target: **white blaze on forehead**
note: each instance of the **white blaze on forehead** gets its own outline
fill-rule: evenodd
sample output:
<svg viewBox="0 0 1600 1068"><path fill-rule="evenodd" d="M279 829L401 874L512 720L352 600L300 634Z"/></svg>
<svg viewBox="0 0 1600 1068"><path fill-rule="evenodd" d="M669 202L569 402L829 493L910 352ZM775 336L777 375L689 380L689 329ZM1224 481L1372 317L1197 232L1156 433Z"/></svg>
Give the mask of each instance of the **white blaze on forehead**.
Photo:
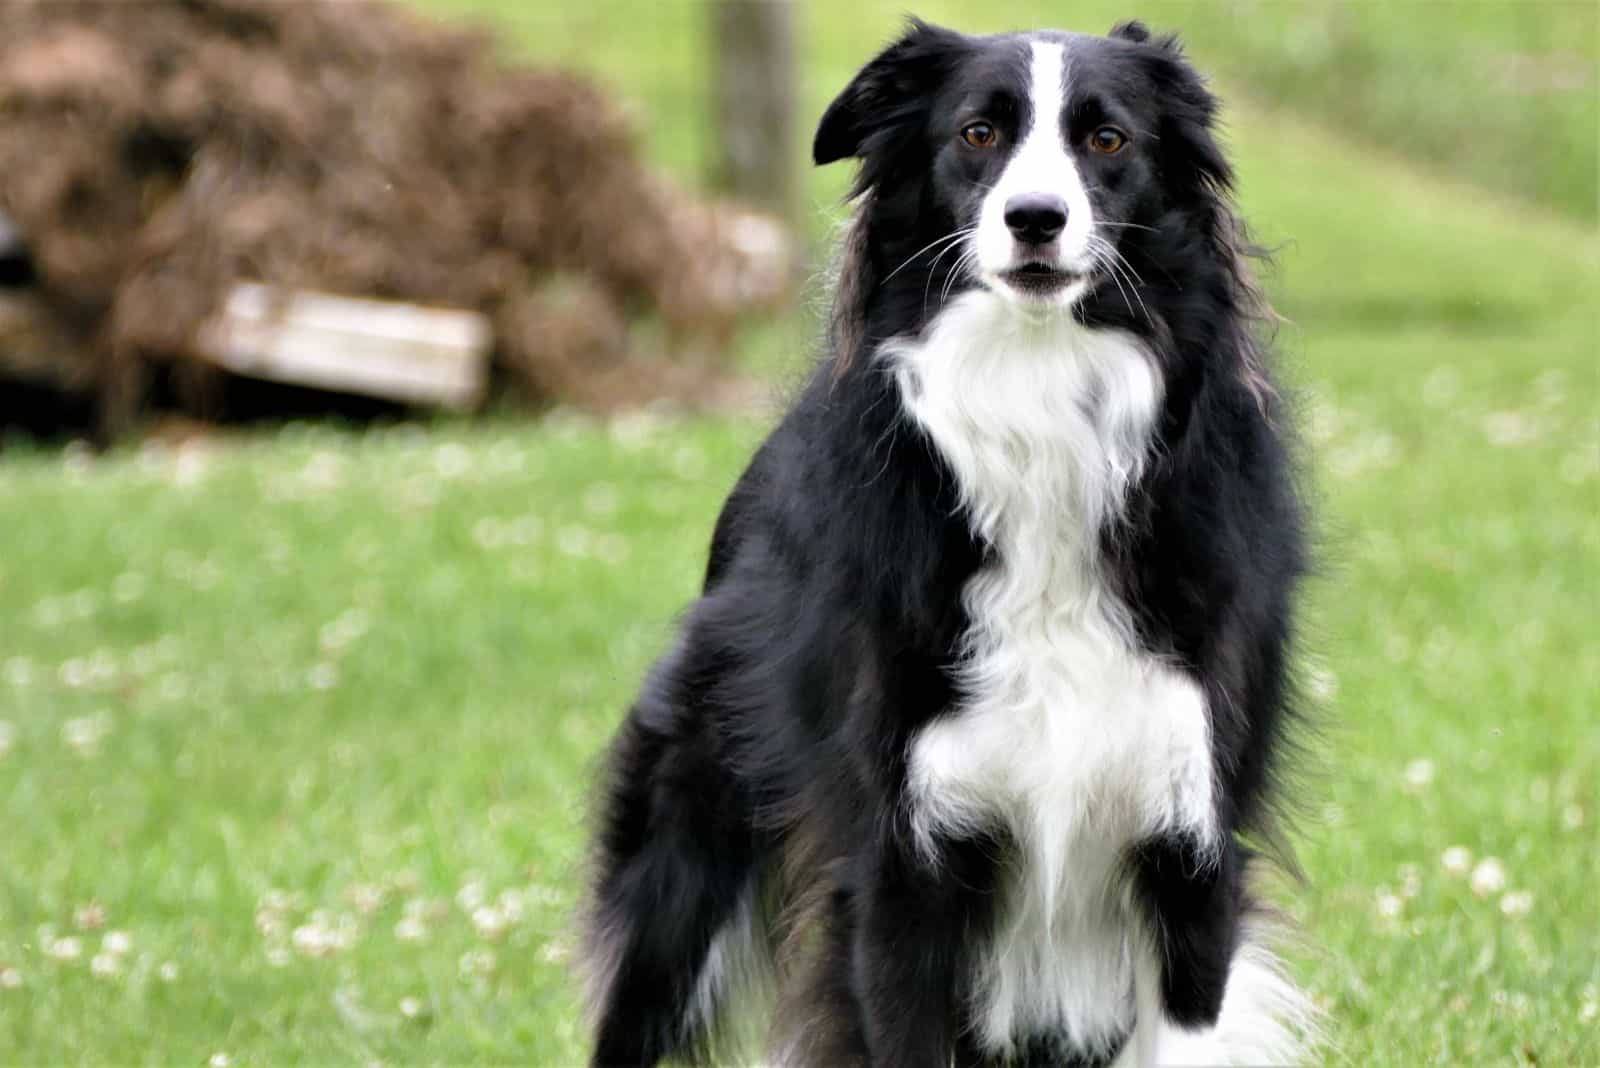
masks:
<svg viewBox="0 0 1600 1068"><path fill-rule="evenodd" d="M977 239L982 269L993 272L1020 265L1011 233L1004 223L1005 204L1013 196L1031 193L1049 193L1062 197L1068 208L1067 226L1057 241L1059 262L1069 267L1088 267L1088 245L1093 223L1088 194L1065 140L1062 121L1066 103L1067 76L1064 46L1058 42L1035 41L1031 44L1029 106L1030 122L997 184L983 201Z"/></svg>

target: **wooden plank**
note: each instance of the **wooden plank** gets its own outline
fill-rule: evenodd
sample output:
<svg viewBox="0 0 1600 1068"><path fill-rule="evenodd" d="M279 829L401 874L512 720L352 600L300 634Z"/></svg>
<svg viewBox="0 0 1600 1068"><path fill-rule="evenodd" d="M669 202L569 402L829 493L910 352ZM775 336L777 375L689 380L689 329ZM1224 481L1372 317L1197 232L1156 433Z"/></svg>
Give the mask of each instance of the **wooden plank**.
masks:
<svg viewBox="0 0 1600 1068"><path fill-rule="evenodd" d="M481 402L487 387L492 330L487 318L476 312L438 308L241 283L232 289L221 311L201 330L194 355L241 375L416 404L468 410Z"/></svg>

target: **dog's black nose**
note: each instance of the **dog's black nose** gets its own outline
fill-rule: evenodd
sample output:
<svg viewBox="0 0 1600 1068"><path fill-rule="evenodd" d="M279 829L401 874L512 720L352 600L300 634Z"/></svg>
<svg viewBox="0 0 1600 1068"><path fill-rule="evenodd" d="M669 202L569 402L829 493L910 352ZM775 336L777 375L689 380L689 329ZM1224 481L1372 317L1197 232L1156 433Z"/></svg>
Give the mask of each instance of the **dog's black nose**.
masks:
<svg viewBox="0 0 1600 1068"><path fill-rule="evenodd" d="M1030 244L1043 244L1055 238L1066 226L1068 210L1063 198L1049 193L1030 193L1013 196L1007 200L1004 213L1004 222L1018 240Z"/></svg>

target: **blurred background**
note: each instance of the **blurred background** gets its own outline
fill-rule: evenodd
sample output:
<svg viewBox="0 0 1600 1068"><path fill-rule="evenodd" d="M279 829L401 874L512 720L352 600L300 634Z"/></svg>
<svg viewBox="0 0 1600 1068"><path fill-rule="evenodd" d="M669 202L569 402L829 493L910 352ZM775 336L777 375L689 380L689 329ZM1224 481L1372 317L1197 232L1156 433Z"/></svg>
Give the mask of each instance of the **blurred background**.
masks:
<svg viewBox="0 0 1600 1068"><path fill-rule="evenodd" d="M751 3L497 0L1 1L0 46L0 1058L9 1063L581 1063L568 953L586 792L597 754L698 580L714 513L753 445L813 357L848 168L808 169L805 146L826 102L897 29L905 6L872 0ZM916 14L972 32L1050 26L1100 33L1127 16L1180 32L1220 90L1245 213L1268 247L1283 374L1297 392L1322 545L1300 658L1311 713L1296 839L1307 879L1282 891L1305 936L1294 963L1330 1015L1329 1064L1600 1064L1600 940L1592 900L1600 863L1600 649L1593 635L1600 561L1600 8L1589 2L1000 3L923 3Z"/></svg>

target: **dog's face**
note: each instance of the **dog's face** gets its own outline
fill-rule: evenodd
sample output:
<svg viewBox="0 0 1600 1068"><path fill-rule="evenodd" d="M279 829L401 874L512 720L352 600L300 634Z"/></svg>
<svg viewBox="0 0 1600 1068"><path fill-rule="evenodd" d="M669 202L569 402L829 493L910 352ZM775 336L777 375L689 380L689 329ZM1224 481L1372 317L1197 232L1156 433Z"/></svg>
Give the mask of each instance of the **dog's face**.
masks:
<svg viewBox="0 0 1600 1068"><path fill-rule="evenodd" d="M1215 104L1172 40L1153 40L1138 23L1119 25L1108 39L1054 32L975 38L915 22L910 32L867 65L829 108L817 132L813 155L819 164L850 156L863 161L858 191L870 190L887 232L931 245L911 253L905 269L920 258L925 272L935 272L942 293L981 286L1022 307L1072 309L1098 291L1125 300L1137 271L1126 254L1146 243L1137 236L1181 222L1182 208L1227 185L1228 169L1209 131Z"/></svg>

